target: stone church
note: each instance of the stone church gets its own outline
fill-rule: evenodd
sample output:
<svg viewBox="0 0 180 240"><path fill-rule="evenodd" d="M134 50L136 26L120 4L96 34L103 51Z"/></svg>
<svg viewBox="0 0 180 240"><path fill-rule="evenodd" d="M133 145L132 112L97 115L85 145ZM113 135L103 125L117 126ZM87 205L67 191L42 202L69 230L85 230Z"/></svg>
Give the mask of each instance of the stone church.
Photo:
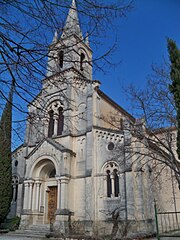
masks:
<svg viewBox="0 0 180 240"><path fill-rule="evenodd" d="M131 141L132 136L127 126L137 120L100 90L100 82L92 79L92 52L87 35L84 39L80 26L75 1L73 0L66 21L61 37L55 33L52 43L49 47L49 53L47 67L47 76L42 82L42 90L28 107L29 115L27 122L25 142L13 152L13 198L10 215L21 216L20 229L27 229L33 226L48 226L53 225L53 229L58 229L63 233L67 233L73 228L77 231L88 233L97 232L103 234L111 231L115 219L132 222L131 231L153 231L153 195L151 189L151 171L147 168L142 173L136 164L132 166L132 159L125 150L125 145Z"/></svg>

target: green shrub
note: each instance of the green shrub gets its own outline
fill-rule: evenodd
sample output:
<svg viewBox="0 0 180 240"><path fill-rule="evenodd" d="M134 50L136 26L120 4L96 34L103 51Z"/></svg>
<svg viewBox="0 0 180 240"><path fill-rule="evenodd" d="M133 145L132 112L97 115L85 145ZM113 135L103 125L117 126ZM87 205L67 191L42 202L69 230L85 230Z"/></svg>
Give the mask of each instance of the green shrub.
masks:
<svg viewBox="0 0 180 240"><path fill-rule="evenodd" d="M20 222L20 217L17 216L11 219L6 219L4 223L1 224L1 229L9 229L10 231L14 231L18 229Z"/></svg>

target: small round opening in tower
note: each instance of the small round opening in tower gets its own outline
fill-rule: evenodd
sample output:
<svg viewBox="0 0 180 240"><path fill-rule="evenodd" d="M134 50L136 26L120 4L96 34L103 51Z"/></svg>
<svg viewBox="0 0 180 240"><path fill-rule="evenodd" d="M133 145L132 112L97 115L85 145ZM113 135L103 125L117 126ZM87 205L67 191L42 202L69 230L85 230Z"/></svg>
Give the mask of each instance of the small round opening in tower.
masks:
<svg viewBox="0 0 180 240"><path fill-rule="evenodd" d="M115 146L113 142L110 142L107 147L109 151L110 149L110 151L113 150Z"/></svg>
<svg viewBox="0 0 180 240"><path fill-rule="evenodd" d="M14 164L16 168L18 165L18 161L16 159Z"/></svg>

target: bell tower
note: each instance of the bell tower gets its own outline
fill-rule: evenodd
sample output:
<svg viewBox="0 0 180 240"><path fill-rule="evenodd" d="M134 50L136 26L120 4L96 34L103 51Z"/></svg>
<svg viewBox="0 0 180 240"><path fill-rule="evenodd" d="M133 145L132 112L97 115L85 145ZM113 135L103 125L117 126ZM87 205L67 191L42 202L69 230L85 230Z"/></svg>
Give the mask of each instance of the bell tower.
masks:
<svg viewBox="0 0 180 240"><path fill-rule="evenodd" d="M88 34L84 38L81 30L78 17L77 9L75 0L72 0L72 2L66 21L64 28L60 37L57 31L55 32L53 40L49 48L48 61L47 74L47 78L55 74L68 70L73 69L77 71L85 78L92 81L92 51L89 45Z"/></svg>

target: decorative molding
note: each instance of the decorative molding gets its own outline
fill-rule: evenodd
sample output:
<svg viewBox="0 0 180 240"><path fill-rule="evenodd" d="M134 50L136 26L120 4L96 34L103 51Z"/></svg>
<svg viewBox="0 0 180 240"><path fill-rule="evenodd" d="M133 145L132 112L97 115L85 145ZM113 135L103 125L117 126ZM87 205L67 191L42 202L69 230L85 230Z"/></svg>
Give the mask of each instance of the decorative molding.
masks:
<svg viewBox="0 0 180 240"><path fill-rule="evenodd" d="M108 131L102 130L96 130L96 134L99 140L100 139L105 139L105 140L113 142L113 143L122 142L124 141L124 135L122 134L112 133Z"/></svg>

